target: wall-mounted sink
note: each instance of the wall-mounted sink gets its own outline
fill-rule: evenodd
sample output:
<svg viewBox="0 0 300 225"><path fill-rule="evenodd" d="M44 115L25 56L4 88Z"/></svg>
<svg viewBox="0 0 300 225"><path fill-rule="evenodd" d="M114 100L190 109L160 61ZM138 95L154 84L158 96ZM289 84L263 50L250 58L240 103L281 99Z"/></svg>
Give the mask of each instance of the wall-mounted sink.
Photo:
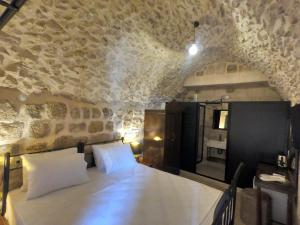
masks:
<svg viewBox="0 0 300 225"><path fill-rule="evenodd" d="M207 147L211 147L215 148L222 149L226 150L226 141L209 140L208 140L207 143Z"/></svg>

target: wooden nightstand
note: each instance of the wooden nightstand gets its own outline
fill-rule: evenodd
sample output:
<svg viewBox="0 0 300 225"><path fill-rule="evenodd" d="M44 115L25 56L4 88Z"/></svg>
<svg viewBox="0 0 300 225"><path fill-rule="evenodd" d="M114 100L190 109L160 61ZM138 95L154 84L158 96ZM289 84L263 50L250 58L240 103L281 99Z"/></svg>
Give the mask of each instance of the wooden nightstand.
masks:
<svg viewBox="0 0 300 225"><path fill-rule="evenodd" d="M153 167L153 165L149 163L145 162L142 155L137 155L139 156L135 155L136 161L141 164L151 167Z"/></svg>
<svg viewBox="0 0 300 225"><path fill-rule="evenodd" d="M149 167L153 167L153 165L149 163L142 161L144 162L138 162Z"/></svg>
<svg viewBox="0 0 300 225"><path fill-rule="evenodd" d="M140 163L143 161L143 157L142 154L135 154L134 156L137 162Z"/></svg>
<svg viewBox="0 0 300 225"><path fill-rule="evenodd" d="M7 225L6 221L1 215L0 218L0 225Z"/></svg>

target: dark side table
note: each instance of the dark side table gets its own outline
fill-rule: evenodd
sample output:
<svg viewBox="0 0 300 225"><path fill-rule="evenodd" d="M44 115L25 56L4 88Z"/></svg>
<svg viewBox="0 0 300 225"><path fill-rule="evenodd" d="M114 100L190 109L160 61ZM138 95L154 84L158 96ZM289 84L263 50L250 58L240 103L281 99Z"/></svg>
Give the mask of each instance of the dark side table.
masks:
<svg viewBox="0 0 300 225"><path fill-rule="evenodd" d="M287 195L287 203L286 219L285 224L290 225L292 225L293 216L292 214L293 200L297 193L297 187L291 177L289 173L288 169L283 169L273 165L263 164L259 164L256 171L255 183L257 188L257 198L258 196L257 203L258 203L257 212L259 224L257 225L261 225L261 212L262 208L261 203L261 195L262 189L267 191L276 192ZM276 182L263 181L259 179L260 174L272 174L275 173L287 176L286 177L287 179L286 183ZM274 221L277 222L279 221Z"/></svg>

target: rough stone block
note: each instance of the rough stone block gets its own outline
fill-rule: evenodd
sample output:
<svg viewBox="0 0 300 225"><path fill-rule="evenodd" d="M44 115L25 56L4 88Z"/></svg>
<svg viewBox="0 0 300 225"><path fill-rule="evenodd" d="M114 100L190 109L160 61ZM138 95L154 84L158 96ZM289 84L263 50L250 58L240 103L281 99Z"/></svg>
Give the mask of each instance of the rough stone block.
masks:
<svg viewBox="0 0 300 225"><path fill-rule="evenodd" d="M50 133L50 121L46 120L38 120L31 122L30 127L30 136L34 138L42 138L47 137Z"/></svg>
<svg viewBox="0 0 300 225"><path fill-rule="evenodd" d="M47 108L48 116L52 119L64 119L66 117L67 111L67 107L64 103L54 102L52 103L47 103Z"/></svg>
<svg viewBox="0 0 300 225"><path fill-rule="evenodd" d="M22 153L21 150L22 152L21 145L19 144L10 144L6 145L0 146L0 150L4 152L10 152L11 154L11 156L16 155Z"/></svg>
<svg viewBox="0 0 300 225"><path fill-rule="evenodd" d="M113 135L113 139L118 140L116 139L121 139L122 137L121 133L119 132L114 132Z"/></svg>
<svg viewBox="0 0 300 225"><path fill-rule="evenodd" d="M108 108L103 108L103 110L102 111L105 119L111 119L113 115L113 113L112 109Z"/></svg>
<svg viewBox="0 0 300 225"><path fill-rule="evenodd" d="M109 131L113 131L114 127L114 125L112 121L108 121L105 126L105 130Z"/></svg>
<svg viewBox="0 0 300 225"><path fill-rule="evenodd" d="M43 113L45 109L44 105L40 104L29 104L27 105L26 106L26 112L31 118L38 119L42 118L42 111Z"/></svg>
<svg viewBox="0 0 300 225"><path fill-rule="evenodd" d="M69 130L71 133L75 133L85 131L86 129L86 125L85 123L73 124L75 123L69 125Z"/></svg>
<svg viewBox="0 0 300 225"><path fill-rule="evenodd" d="M13 106L13 105L8 102L4 102L6 103L0 103L0 120L3 121L15 120L16 116L17 116L17 112Z"/></svg>
<svg viewBox="0 0 300 225"><path fill-rule="evenodd" d="M102 133L100 134L91 136L89 139L89 143L100 143L102 142L114 140L114 135L111 133Z"/></svg>
<svg viewBox="0 0 300 225"><path fill-rule="evenodd" d="M103 131L104 125L103 127L103 122L101 121L93 121L89 124L88 131L90 133L95 133Z"/></svg>
<svg viewBox="0 0 300 225"><path fill-rule="evenodd" d="M92 108L92 118L100 118L101 116L101 111L97 108Z"/></svg>
<svg viewBox="0 0 300 225"><path fill-rule="evenodd" d="M240 72L245 71L250 71L251 70L248 66L244 65L239 65L239 70Z"/></svg>
<svg viewBox="0 0 300 225"><path fill-rule="evenodd" d="M79 119L81 117L81 113L79 108L75 107L74 106L71 110L70 115L71 113L71 118L74 119Z"/></svg>
<svg viewBox="0 0 300 225"><path fill-rule="evenodd" d="M139 118L133 118L132 122L133 126L138 127L144 126L143 125L143 121L144 123L143 119Z"/></svg>
<svg viewBox="0 0 300 225"><path fill-rule="evenodd" d="M226 71L227 69L227 73L233 73L238 72L238 66L235 64L228 64L227 67Z"/></svg>
<svg viewBox="0 0 300 225"><path fill-rule="evenodd" d="M117 130L121 129L122 127L122 121L120 120L119 122L118 120L116 121L115 122L114 128Z"/></svg>
<svg viewBox="0 0 300 225"><path fill-rule="evenodd" d="M215 73L218 74L225 74L226 68L226 64L224 63L219 63L215 65Z"/></svg>
<svg viewBox="0 0 300 225"><path fill-rule="evenodd" d="M17 63L12 63L6 66L5 69L6 71L17 72L18 70L21 66L21 62L15 62Z"/></svg>
<svg viewBox="0 0 300 225"><path fill-rule="evenodd" d="M38 144L31 145L26 148L26 152L28 153L32 153L37 152L46 151L48 150L48 146L47 143L36 143Z"/></svg>
<svg viewBox="0 0 300 225"><path fill-rule="evenodd" d="M126 120L124 121L123 122L123 128L126 129L131 128L132 123L131 120Z"/></svg>
<svg viewBox="0 0 300 225"><path fill-rule="evenodd" d="M204 72L203 74L203 71L199 71L201 72L198 72L194 75L197 76L203 76Z"/></svg>
<svg viewBox="0 0 300 225"><path fill-rule="evenodd" d="M53 144L53 148L65 148L78 146L76 145L80 142L88 143L87 142L88 138L83 136L83 137L64 136L63 136L56 139Z"/></svg>
<svg viewBox="0 0 300 225"><path fill-rule="evenodd" d="M55 134L59 134L64 128L64 124L60 123L62 124L56 124L55 130Z"/></svg>
<svg viewBox="0 0 300 225"><path fill-rule="evenodd" d="M85 107L83 109L82 107L83 115L84 120L85 119L89 119L90 117L90 109Z"/></svg>
<svg viewBox="0 0 300 225"><path fill-rule="evenodd" d="M204 74L208 74L208 75L216 73L215 72L215 68L214 64L209 64L211 65L207 65L206 70L205 69Z"/></svg>
<svg viewBox="0 0 300 225"><path fill-rule="evenodd" d="M0 123L0 138L4 140L8 140L20 138L22 137L24 127L24 123L20 122L15 122L11 123Z"/></svg>

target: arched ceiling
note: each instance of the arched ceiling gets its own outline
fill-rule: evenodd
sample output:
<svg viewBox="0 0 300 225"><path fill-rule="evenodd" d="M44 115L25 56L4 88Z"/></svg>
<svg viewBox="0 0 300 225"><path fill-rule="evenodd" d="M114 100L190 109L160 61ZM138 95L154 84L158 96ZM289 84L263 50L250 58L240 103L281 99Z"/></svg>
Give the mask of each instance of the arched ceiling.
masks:
<svg viewBox="0 0 300 225"><path fill-rule="evenodd" d="M268 76L271 85L276 87L284 99L291 99L294 103L300 101L300 4L299 0L180 0L100 0L96 1L82 0L29 0L22 9L6 26L0 34L0 78L1 86L16 88L26 94L48 91L54 94L62 94L94 102L122 103L140 104L145 105L170 99L183 91L183 80L201 69L206 64L219 61L237 61L248 65L261 71ZM190 57L187 53L187 48L193 41L193 28L192 23L195 19L201 22L196 35L201 51L196 57Z"/></svg>

